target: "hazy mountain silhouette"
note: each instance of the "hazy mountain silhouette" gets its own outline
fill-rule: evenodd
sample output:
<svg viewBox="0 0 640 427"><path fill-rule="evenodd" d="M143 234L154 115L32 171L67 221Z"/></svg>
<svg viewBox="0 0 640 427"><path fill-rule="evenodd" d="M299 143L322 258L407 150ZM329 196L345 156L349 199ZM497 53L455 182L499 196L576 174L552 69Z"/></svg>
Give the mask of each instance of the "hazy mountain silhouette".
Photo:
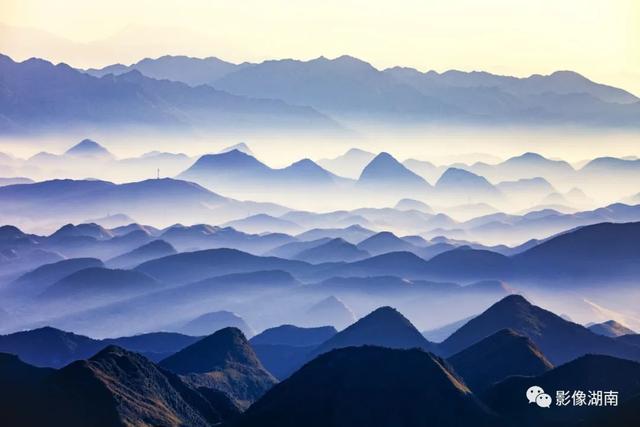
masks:
<svg viewBox="0 0 640 427"><path fill-rule="evenodd" d="M80 142L67 150L64 154L67 156L78 157L100 158L105 159L113 159L113 156L107 149L96 142L90 139L85 139Z"/></svg>
<svg viewBox="0 0 640 427"><path fill-rule="evenodd" d="M298 234L303 228L291 221L290 221L264 214L257 214L242 219L234 220L224 224L225 227L231 227L237 230L249 233L254 233L258 234L268 232L277 233Z"/></svg>
<svg viewBox="0 0 640 427"><path fill-rule="evenodd" d="M166 355L174 353L199 339L194 337L173 333L152 333L133 336L99 340L49 327L28 330L0 336L0 351L17 355L22 360L35 366L59 368L77 360L86 359L108 345L117 345L150 357L162 354Z"/></svg>
<svg viewBox="0 0 640 427"><path fill-rule="evenodd" d="M329 324L334 326L339 329L342 329L353 323L356 319L354 314L350 308L341 300L334 296L329 296L314 304L306 311L306 323L310 325L322 325Z"/></svg>
<svg viewBox="0 0 640 427"><path fill-rule="evenodd" d="M332 59L321 57L307 61L289 59L264 61L258 64L232 64L213 57L200 59L181 56L165 56L155 59L147 58L129 66L117 64L98 70L87 70L90 74L102 76L108 73L120 74L135 70L151 77L184 82L191 85L209 84L229 92L254 98L280 99L292 104L312 106L321 110L343 115L392 119L400 122L449 117L473 121L482 120L495 123L529 123L533 122L599 124L629 124L636 116L638 98L624 90L591 81L578 73L570 71L557 71L547 75L533 75L523 78L497 75L485 72L465 72L454 70L438 73L434 71L422 72L406 67L395 67L380 71L363 61L346 55Z"/></svg>
<svg viewBox="0 0 640 427"><path fill-rule="evenodd" d="M640 171L640 161L637 159L627 159L611 157L597 157L599 158L592 159L579 170L580 175L584 177L593 176L601 176L609 174L626 174L637 175Z"/></svg>
<svg viewBox="0 0 640 427"><path fill-rule="evenodd" d="M86 73L98 77L102 77L108 74L120 75L133 70L137 70L146 76L157 79L164 79L182 82L192 86L196 86L206 84L210 85L218 79L229 73L249 65L248 63L240 64L234 64L215 57L199 58L180 56L165 55L158 58L146 58L128 66L117 64L112 65L99 69L87 69Z"/></svg>
<svg viewBox="0 0 640 427"><path fill-rule="evenodd" d="M244 319L234 313L227 311L216 311L201 315L187 322L178 328L178 332L188 335L195 336L208 336L219 330L229 327L234 327L240 329L246 337L254 335L253 331L245 321Z"/></svg>
<svg viewBox="0 0 640 427"><path fill-rule="evenodd" d="M66 316L55 323L61 327L85 331L95 335L119 334L124 335L140 331L155 330L160 326L168 328L167 322L181 322L186 317L219 307L221 299L233 298L240 293L252 296L277 292L289 294L302 284L285 271L257 271L249 273L240 273L211 277L200 281L169 288L101 306ZM176 309L166 313L168 303ZM160 319L154 314L159 312L165 313ZM117 325L118 331L114 330Z"/></svg>
<svg viewBox="0 0 640 427"><path fill-rule="evenodd" d="M481 314L472 319L439 345L439 349L443 352L450 355L460 351L478 342L484 338L502 329L510 329L529 338L554 365L562 364L589 353L602 354L636 360L640 360L640 349L617 341L611 338L595 334L582 326L565 320L551 312L531 304L520 295L510 295L497 302Z"/></svg>
<svg viewBox="0 0 640 427"><path fill-rule="evenodd" d="M300 253L309 249L315 248L324 244L328 242L333 239L326 237L315 240L307 241L299 241L297 240L292 242L286 243L271 250L264 254L268 256L273 256L281 258L293 259L296 255Z"/></svg>
<svg viewBox="0 0 640 427"><path fill-rule="evenodd" d="M336 128L334 122L310 108L292 107L281 101L252 99L226 93L207 86L190 87L183 83L148 78L135 70L117 76L109 75L97 78L73 69L65 64L54 65L41 59L34 58L18 63L5 56L0 56L0 74L8 91L2 99L4 108L0 112L8 123L1 130L22 133L40 130L62 130L70 127L91 125L95 128L117 125L176 127L184 130L193 126L206 127L229 127L241 122L250 127L272 128L279 123L288 127L301 126Z"/></svg>
<svg viewBox="0 0 640 427"><path fill-rule="evenodd" d="M310 265L304 262L288 260L272 257L261 257L230 249L213 249L200 251L181 253L146 262L140 265L136 269L160 280L172 283L174 282L187 283L212 277L235 273L244 273L268 270L282 270L293 273L307 270Z"/></svg>
<svg viewBox="0 0 640 427"><path fill-rule="evenodd" d="M425 203L417 200L411 199L405 199L398 200L398 203L394 207L394 209L401 210L416 210L428 213L432 213L432 209Z"/></svg>
<svg viewBox="0 0 640 427"><path fill-rule="evenodd" d="M625 111L634 111L638 98L623 90L593 82L579 74L571 71L557 71L549 75L534 75L524 78L497 75L480 71L466 72L451 70L441 73L430 71L423 73L411 68L401 67L393 67L383 72L410 86L426 96L444 100L449 104L469 113L484 116L498 122L536 122L547 121L551 123L565 122L577 122L599 124L617 122L610 115L615 116L621 103L629 108Z"/></svg>
<svg viewBox="0 0 640 427"><path fill-rule="evenodd" d="M442 253L435 256L428 261L424 268L427 275L434 278L456 280L466 280L499 279L509 275L512 269L512 259L498 253L486 250L473 249L467 246L463 246Z"/></svg>
<svg viewBox="0 0 640 427"><path fill-rule="evenodd" d="M114 235L119 236L125 235L137 230L145 231L148 235L153 236L157 236L161 233L157 228L147 225L138 224L138 223L133 222L128 224L112 228L110 230Z"/></svg>
<svg viewBox="0 0 640 427"><path fill-rule="evenodd" d="M575 172L572 166L565 161L548 159L538 153L528 152L521 155L513 157L495 165L489 165L485 163L477 163L471 166L470 170L490 180L499 181L509 181L521 179L534 178L542 176L547 179L558 180L565 179L572 176Z"/></svg>
<svg viewBox="0 0 640 427"><path fill-rule="evenodd" d="M250 156L256 157L255 156L255 155L247 144L243 142L241 142L230 146L226 147L219 152L220 153L231 152L229 151L237 150Z"/></svg>
<svg viewBox="0 0 640 427"><path fill-rule="evenodd" d="M280 326L267 329L250 339L250 345L278 344L296 346L307 346L318 345L332 337L337 333L336 329L331 326L312 327L306 328L293 325L282 325Z"/></svg>
<svg viewBox="0 0 640 427"><path fill-rule="evenodd" d="M104 347L99 341L83 336L49 327L37 329L0 336L0 351L17 355L25 362L36 366L60 368L76 360L88 358Z"/></svg>
<svg viewBox="0 0 640 427"><path fill-rule="evenodd" d="M115 345L141 354L153 361L157 362L163 359L189 345L190 345L202 338L171 332L151 332L132 336L113 338L107 338L99 341L105 345Z"/></svg>
<svg viewBox="0 0 640 427"><path fill-rule="evenodd" d="M449 167L442 175L435 184L435 189L440 197L452 202L474 203L477 202L494 202L502 197L501 192L483 177L462 169Z"/></svg>
<svg viewBox="0 0 640 427"><path fill-rule="evenodd" d="M237 149L220 153L201 156L194 164L180 175L182 178L194 180L201 179L201 180L208 179L214 180L219 179L235 179L241 176L260 178L268 174L271 169L266 165L250 155Z"/></svg>
<svg viewBox="0 0 640 427"><path fill-rule="evenodd" d="M537 177L535 178L529 178L512 181L504 181L499 183L494 187L504 194L511 200L520 203L530 203L532 199L542 199L557 190L545 179L541 177Z"/></svg>
<svg viewBox="0 0 640 427"><path fill-rule="evenodd" d="M597 334L606 336L611 337L619 337L625 335L631 334L635 334L634 331L619 323L614 320L610 320L605 322L596 324L589 325L588 328L591 331Z"/></svg>
<svg viewBox="0 0 640 427"><path fill-rule="evenodd" d="M58 281L78 271L93 267L98 268L104 267L104 264L99 259L93 258L74 258L60 261L42 266L21 276L9 285L8 291L13 294L17 294L23 296L34 296L39 294Z"/></svg>
<svg viewBox="0 0 640 427"><path fill-rule="evenodd" d="M366 258L370 256L369 252L340 238L336 238L320 245L303 250L292 258L315 264L329 262L351 262Z"/></svg>
<svg viewBox="0 0 640 427"><path fill-rule="evenodd" d="M119 299L157 290L162 287L155 279L139 271L110 269L98 267L92 267L77 271L49 286L40 296L41 300L64 300L70 302L83 300L108 300Z"/></svg>
<svg viewBox="0 0 640 427"><path fill-rule="evenodd" d="M50 236L51 240L73 237L90 237L99 240L106 240L114 237L111 232L103 227L93 223L84 223L82 224L67 224L59 229Z"/></svg>
<svg viewBox="0 0 640 427"><path fill-rule="evenodd" d="M335 59L321 57L308 61L301 61L288 59L268 61L245 68L227 75L216 82L216 87L229 92L251 97L278 99L297 105L312 105L323 111L357 115L378 114L390 115L398 119L441 117L446 114L455 113L455 109L441 101L424 96L412 88L399 83L394 79L373 68L370 64L349 56L342 56Z"/></svg>
<svg viewBox="0 0 640 427"><path fill-rule="evenodd" d="M358 184L362 187L375 188L379 189L393 187L397 189L398 185L403 190L410 188L416 190L420 190L427 191L431 186L422 178L409 170L389 154L384 152L377 155L363 170L358 180Z"/></svg>
<svg viewBox="0 0 640 427"><path fill-rule="evenodd" d="M465 382L474 392L479 393L495 383L513 375L532 376L541 374L553 368L551 364L530 339L511 330L505 329L495 333L446 359L453 367L457 373L461 375Z"/></svg>
<svg viewBox="0 0 640 427"><path fill-rule="evenodd" d="M375 256L386 253L404 251L412 252L417 249L414 245L398 237L390 232L380 232L364 240L358 244L358 248L366 251Z"/></svg>
<svg viewBox="0 0 640 427"><path fill-rule="evenodd" d="M354 346L373 345L391 348L418 348L426 350L432 349L432 344L426 340L414 326L398 311L390 307L381 307L372 312L338 333L321 345L314 351L313 355L319 355L335 349Z"/></svg>
<svg viewBox="0 0 640 427"><path fill-rule="evenodd" d="M177 253L175 249L170 244L163 240L155 240L125 254L120 255L107 261L107 266L114 268L132 268L142 263L150 260Z"/></svg>
<svg viewBox="0 0 640 427"><path fill-rule="evenodd" d="M496 418L491 415L460 380L449 369L443 361L421 350L399 350L367 346L335 350L318 357L268 392L239 419L238 426L331 426L342 427L359 425L376 426L400 425L409 427L429 425L448 426L479 425L502 425Z"/></svg>
<svg viewBox="0 0 640 427"><path fill-rule="evenodd" d="M262 253L271 249L295 241L292 237L284 234L278 233L251 234L242 232L230 227L223 227L211 226L204 224L195 224L197 225L187 226L176 225L164 230L160 237L170 243L180 251L200 249L221 248L230 248L258 253Z"/></svg>
<svg viewBox="0 0 640 427"><path fill-rule="evenodd" d="M4 212L5 218L17 217L28 218L36 222L54 221L80 222L89 217L99 217L110 210L115 209L144 223L148 222L155 223L160 217L158 212L162 212L163 221L178 220L193 223L215 220L225 222L242 214L263 213L280 215L288 209L273 204L237 201L223 197L191 182L165 178L118 184L104 181L86 180L54 180L22 185L0 187L0 200L7 208Z"/></svg>
<svg viewBox="0 0 640 427"><path fill-rule="evenodd" d="M261 362L267 370L280 380L285 379L303 365L307 360L308 355L315 347L335 335L337 331L334 327L328 326L305 328L292 325L284 325L267 329L250 340L251 345Z"/></svg>
<svg viewBox="0 0 640 427"><path fill-rule="evenodd" d="M363 277L378 276L417 277L424 276L427 272L427 261L410 252L390 252L355 262L336 266L325 270L321 272L323 278L340 276L344 277L357 276Z"/></svg>
<svg viewBox="0 0 640 427"><path fill-rule="evenodd" d="M606 277L609 281L613 277L634 277L639 271L640 248L636 243L640 237L640 222L618 224L604 223L582 227L547 240L530 249L513 257L521 274L547 278L564 279L570 278L573 282L578 278L585 282Z"/></svg>
<svg viewBox="0 0 640 427"><path fill-rule="evenodd" d="M367 151L355 148L351 148L342 155L329 159L322 159L318 161L319 165L337 175L352 178L358 178L365 167L375 156L375 154Z"/></svg>
<svg viewBox="0 0 640 427"><path fill-rule="evenodd" d="M146 425L181 426L208 426L238 414L231 402L222 395L207 397L184 383L176 376L159 368L144 357L115 346L111 346L104 349L90 359L75 362L57 371L34 368L21 362L13 356L1 355L0 365L3 387L16 386L15 369L19 370L27 380L22 379L19 393L2 400L3 419L11 424L28 426L49 425L82 426Z"/></svg>
<svg viewBox="0 0 640 427"><path fill-rule="evenodd" d="M435 343L439 343L443 341L447 338L457 330L464 325L475 316L469 316L469 317L458 320L433 329L422 331L422 335L428 340Z"/></svg>
<svg viewBox="0 0 640 427"><path fill-rule="evenodd" d="M187 382L199 386L217 389L230 395L245 407L261 396L276 383L275 378L265 370L253 350L240 330L236 328L225 328L185 348L160 362L160 366L182 375Z"/></svg>
<svg viewBox="0 0 640 427"><path fill-rule="evenodd" d="M351 243L356 244L376 233L375 232L358 225L354 225L344 228L324 228L326 229L319 228L310 230L295 236L298 240L307 241L315 240L323 238L332 238L330 239L340 238Z"/></svg>
<svg viewBox="0 0 640 427"><path fill-rule="evenodd" d="M193 181L217 189L221 188L225 189L238 190L249 188L253 191L257 189L271 189L270 186L277 185L283 188L306 188L310 186L331 187L346 180L327 171L309 159L300 160L284 168L278 169L271 168L250 155L236 149L227 152L205 155L199 158L191 167L179 174L178 178Z"/></svg>

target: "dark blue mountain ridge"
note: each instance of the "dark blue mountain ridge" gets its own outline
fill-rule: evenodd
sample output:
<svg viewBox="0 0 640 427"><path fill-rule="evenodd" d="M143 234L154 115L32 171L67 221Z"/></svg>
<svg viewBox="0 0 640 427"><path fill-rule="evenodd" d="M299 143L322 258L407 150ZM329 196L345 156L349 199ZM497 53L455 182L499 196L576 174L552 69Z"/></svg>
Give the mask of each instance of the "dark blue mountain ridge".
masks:
<svg viewBox="0 0 640 427"><path fill-rule="evenodd" d="M581 325L565 320L553 313L531 304L523 297L519 295L510 295L497 302L484 312L470 320L439 345L439 350L445 354L454 354L478 342L484 338L502 329L510 329L529 338L547 358L550 362L556 365L564 363L589 353L607 355L640 361L640 348L617 341L611 338L595 334Z"/></svg>
<svg viewBox="0 0 640 427"><path fill-rule="evenodd" d="M174 353L199 339L198 337L192 337L175 333L162 332L142 334L128 337L110 338L100 340L50 327L43 327L36 329L22 331L0 336L0 351L17 355L22 360L34 366L59 368L77 360L87 359L109 345L117 345L142 354L161 354Z"/></svg>
<svg viewBox="0 0 640 427"><path fill-rule="evenodd" d="M365 425L375 427L398 425L413 427L435 425L446 427L466 425L485 426L502 426L500 420L488 411L444 361L431 354L418 349L401 350L369 346L339 349L320 355L269 391L240 417L235 425L245 427L260 425L288 427L301 426L316 427L333 426L340 427ZM345 418L334 414L348 414Z"/></svg>
<svg viewBox="0 0 640 427"><path fill-rule="evenodd" d="M202 427L220 423L228 417L239 414L238 408L222 393L215 395L209 391L201 393L195 388L184 383L179 377L160 368L146 358L117 346L112 345L105 348L87 360L78 361L58 370L38 368L23 363L17 357L4 354L0 355L0 381L4 386L14 390L1 403L2 418L10 425L19 425L27 427L46 425L63 425L69 427L120 425L180 425ZM18 380L17 376L23 376L23 381Z"/></svg>
<svg viewBox="0 0 640 427"><path fill-rule="evenodd" d="M470 388L477 393L485 390L495 383L513 375L532 376L541 374L553 368L553 366L530 339L511 330L505 329L493 334L476 343L448 358L447 360ZM486 363L489 359L492 363Z"/></svg>
<svg viewBox="0 0 640 427"><path fill-rule="evenodd" d="M337 333L336 329L332 326L312 327L300 327L288 324L266 329L259 334L250 339L251 345L262 345L266 344L275 345L306 346L318 345L326 341Z"/></svg>
<svg viewBox="0 0 640 427"><path fill-rule="evenodd" d="M530 427L537 426L575 426L579 425L598 426L631 426L637 424L637 418L627 418L628 423L620 423L617 417L627 402L634 402L640 394L640 363L604 355L588 354L543 373L533 376L512 376L497 383L480 395L484 402L493 410L504 417L509 425ZM554 404L549 408L542 411L522 397L523 391L534 385L538 386L545 390L584 390L585 394L590 390L618 391L618 403L613 407L603 408L596 405L575 406L570 403L567 407ZM586 422L591 419L597 423Z"/></svg>
<svg viewBox="0 0 640 427"><path fill-rule="evenodd" d="M419 348L425 350L432 350L435 346L424 338L411 322L395 309L387 306L378 308L330 338L313 351L312 356L316 356L340 348L356 346L371 345L393 348Z"/></svg>
<svg viewBox="0 0 640 427"><path fill-rule="evenodd" d="M9 122L0 129L4 133L9 131L30 132L90 125L95 128L117 125L158 126L168 128L188 129L194 127L207 128L212 126L229 128L241 122L247 127L270 128L281 126L292 128L303 126L320 129L339 129L335 122L310 108L289 106L282 101L246 98L217 90L209 86L191 87L183 83L149 78L135 70L116 76L112 74L97 78L76 70L65 64L54 65L49 62L34 58L18 63L3 54L0 58L0 77L6 90L2 92L0 114Z"/></svg>

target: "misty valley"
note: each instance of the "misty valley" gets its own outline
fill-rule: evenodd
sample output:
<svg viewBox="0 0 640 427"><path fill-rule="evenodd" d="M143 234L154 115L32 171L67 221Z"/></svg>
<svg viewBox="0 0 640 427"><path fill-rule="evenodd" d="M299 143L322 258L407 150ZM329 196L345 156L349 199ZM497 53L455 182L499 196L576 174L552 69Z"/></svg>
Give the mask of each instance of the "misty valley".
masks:
<svg viewBox="0 0 640 427"><path fill-rule="evenodd" d="M35 58L22 62L0 55L0 424L4 426L346 427L505 426L622 427L640 424L640 161L637 144L640 100L625 90L594 82L570 70L521 78L479 72L421 72L404 66L380 70L355 57L232 63L215 58L168 56L86 70ZM466 129L463 149L445 139L451 128ZM488 137L502 133L510 149ZM568 146L560 140L579 128ZM542 132L552 145L536 144Z"/></svg>
<svg viewBox="0 0 640 427"><path fill-rule="evenodd" d="M305 159L279 170L259 161L245 143L194 158L182 154L152 153L136 158L119 159L100 144L87 138L59 154L42 154L23 160L8 153L3 168L42 177L63 172L72 178L5 178L0 189L1 300L0 373L6 386L18 390L2 402L3 413L20 425L41 425L48 416L28 411L26 404L48 408L63 425L105 425L150 422L160 425L389 425L396 422L420 425L437 416L441 425L565 424L568 411L584 426L626 415L640 389L640 352L637 278L640 271L640 198L632 193L640 177L640 160L598 157L579 167L530 152L495 164L432 165L425 159L396 160L391 154L350 149L341 157L316 161ZM506 408L503 402L535 383L559 388L568 381L581 382L585 388L618 387L625 402L619 408L531 408L524 399ZM160 164L175 176L117 183L122 170ZM353 421L335 421L319 402L348 406ZM338 210L312 210L319 197L345 206ZM79 178L93 170L113 173L100 179ZM615 189L603 195L603 181ZM287 208L288 202L308 209ZM260 202L246 198L259 193Z"/></svg>

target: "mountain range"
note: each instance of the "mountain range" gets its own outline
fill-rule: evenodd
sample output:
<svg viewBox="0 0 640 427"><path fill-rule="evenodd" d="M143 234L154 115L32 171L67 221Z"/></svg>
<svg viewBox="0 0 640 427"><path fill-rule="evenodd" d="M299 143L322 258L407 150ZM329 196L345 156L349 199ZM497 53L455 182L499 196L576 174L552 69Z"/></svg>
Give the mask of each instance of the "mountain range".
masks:
<svg viewBox="0 0 640 427"><path fill-rule="evenodd" d="M186 382L197 387L206 387L222 391L236 400L241 407L246 407L256 400L277 382L275 378L268 372L264 368L243 334L239 329L230 327L222 329L184 348L160 362L160 366L181 375Z"/></svg>
<svg viewBox="0 0 640 427"><path fill-rule="evenodd" d="M623 407L626 402L632 403L640 391L640 384L638 380L640 373L640 363L602 355L589 354L535 376L513 376L496 384L481 395L483 400L492 409L504 417L510 425L531 426L543 425L548 426L576 425L603 426L630 426L637 421L637 417L626 418L628 424L615 422L617 418L624 419L624 413L617 407L600 407L596 405L588 405L590 397L589 392L598 390L617 391L619 396L617 406ZM544 390L576 390L585 392L587 405L574 405L570 395L568 405L553 405L543 411L539 411L537 405L528 404L527 399L522 398L523 392L533 385L540 387Z"/></svg>
<svg viewBox="0 0 640 427"><path fill-rule="evenodd" d="M191 83L205 83L234 94L257 98L279 99L294 105L307 105L338 117L382 117L388 120L417 121L451 118L468 121L536 123L629 124L638 113L638 98L626 91L613 87L592 82L580 74L569 71L558 71L548 75L534 75L524 78L496 75L484 72L464 72L453 70L442 73L431 71L424 73L411 68L395 67L379 71L366 62L356 58L345 55L332 59L321 57L307 61L287 59L266 61L258 64L245 64L235 65L211 58L196 60L184 57L165 57L143 60L129 67L112 66L102 70L91 70L91 74L98 75L113 71L138 70L150 77L164 78ZM210 67L209 78L200 76Z"/></svg>
<svg viewBox="0 0 640 427"><path fill-rule="evenodd" d="M109 346L89 359L75 362L58 370L31 367L14 356L0 353L0 373L4 397L0 403L4 422L10 425L36 426L43 425L88 426L147 425L207 427L237 415L240 411L224 394L207 391L201 392L183 382L175 375L160 368L144 357L115 346Z"/></svg>
<svg viewBox="0 0 640 427"><path fill-rule="evenodd" d="M470 320L440 344L438 348L445 354L452 354L462 350L490 335L502 329L508 328L530 339L540 350L549 361L555 365L565 363L587 354L601 354L640 361L640 348L617 341L611 338L596 334L582 326L563 319L551 312L533 305L520 295L511 295L496 303L484 312Z"/></svg>
<svg viewBox="0 0 640 427"><path fill-rule="evenodd" d="M15 62L3 54L0 58L0 76L3 86L0 114L3 134L16 133L21 134L48 131L57 131L74 127L86 129L105 129L111 126L149 126L183 130L222 128L230 129L240 123L257 129L294 128L340 129L336 123L311 108L291 106L281 101L250 98L234 95L206 86L190 87L184 83L150 78L135 70L119 75L109 74L99 78L74 69L65 64L54 65L48 61L34 58L21 62Z"/></svg>
<svg viewBox="0 0 640 427"><path fill-rule="evenodd" d="M511 330L505 329L497 332L446 359L461 376L473 392L480 393L494 384L508 377L516 375L521 376L532 376L539 375L554 368L541 351L530 339ZM492 363L485 363L490 359Z"/></svg>
<svg viewBox="0 0 640 427"><path fill-rule="evenodd" d="M367 346L339 349L321 355L269 391L238 420L238 426L330 426L342 427L358 425L380 426L399 425L410 427L423 425L456 426L466 425L493 426L500 425L499 420L491 414L448 367L445 362L430 354L417 349L403 350Z"/></svg>
<svg viewBox="0 0 640 427"><path fill-rule="evenodd" d="M23 62L15 62L5 55L0 59L0 71L5 89L4 108L1 112L3 133L30 133L37 131L63 129L67 126L90 128L103 128L108 125L189 129L231 128L238 124L259 129L285 128L303 130L339 131L343 129L325 113L338 119L383 120L389 124L442 122L469 123L575 124L593 126L634 126L640 113L639 99L623 90L593 82L574 72L560 71L547 76L535 75L522 79L485 73L450 71L441 74L397 67L381 71L362 60L347 55L332 59L322 57L307 61L288 59L236 65L212 57L203 59L165 56L157 59L144 59L130 66L118 64L99 70L78 71L65 64L54 65L42 59L33 58ZM47 81L48 85L37 85L37 81Z"/></svg>
<svg viewBox="0 0 640 427"><path fill-rule="evenodd" d="M174 333L159 332L143 334L127 337L111 338L99 340L50 327L44 327L0 336L0 351L16 355L23 361L35 366L42 367L60 368L78 360L86 359L112 344L126 349L140 353L154 360L158 360L164 356L174 353L198 340L200 338Z"/></svg>

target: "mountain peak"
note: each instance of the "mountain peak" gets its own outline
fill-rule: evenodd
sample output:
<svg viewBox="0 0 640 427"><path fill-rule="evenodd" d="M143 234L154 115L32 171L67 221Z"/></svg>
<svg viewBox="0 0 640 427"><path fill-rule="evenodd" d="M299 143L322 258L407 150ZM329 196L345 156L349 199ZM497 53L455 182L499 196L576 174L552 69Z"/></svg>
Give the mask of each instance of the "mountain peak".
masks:
<svg viewBox="0 0 640 427"><path fill-rule="evenodd" d="M219 169L224 171L225 169L229 170L233 170L236 168L252 168L257 167L262 168L266 168L266 166L252 156L236 148L230 150L216 154L207 154L202 156L188 169L182 173L196 172Z"/></svg>
<svg viewBox="0 0 640 427"><path fill-rule="evenodd" d="M322 172L326 174L328 172L312 160L307 158L304 158L293 163L285 169L312 172Z"/></svg>
<svg viewBox="0 0 640 427"><path fill-rule="evenodd" d="M481 314L470 320L444 341L440 347L445 353L451 354L462 350L490 335L502 329L509 328L529 338L553 364L561 364L586 354L593 353L602 354L631 359L640 359L640 349L616 341L608 337L597 335L581 325L568 321L547 310L531 304L524 297L517 295L509 295L491 306Z"/></svg>
<svg viewBox="0 0 640 427"><path fill-rule="evenodd" d="M80 142L67 150L64 155L86 157L112 157L111 153L104 147L96 142L90 139L85 139Z"/></svg>
<svg viewBox="0 0 640 427"><path fill-rule="evenodd" d="M617 337L637 333L624 325L614 320L609 320L604 322L590 325L588 329L597 334L610 337Z"/></svg>
<svg viewBox="0 0 640 427"><path fill-rule="evenodd" d="M491 385L508 377L514 375L532 376L541 374L553 368L552 365L530 339L510 329L502 329L452 356L448 360L471 388L477 392L485 389ZM491 364L483 369L477 368L487 360L492 360Z"/></svg>
<svg viewBox="0 0 640 427"><path fill-rule="evenodd" d="M423 178L412 172L403 165L390 154L386 152L381 152L369 162L362 172L359 178L359 183L382 185L394 185L401 183L408 185L422 186L426 188L428 184Z"/></svg>
<svg viewBox="0 0 640 427"><path fill-rule="evenodd" d="M4 240L21 238L27 235L22 232L19 228L11 225L0 226L0 240Z"/></svg>
<svg viewBox="0 0 640 427"><path fill-rule="evenodd" d="M436 186L440 186L454 184L463 184L488 183L485 178L467 170L459 168L453 167L449 167L437 181Z"/></svg>
<svg viewBox="0 0 640 427"><path fill-rule="evenodd" d="M204 373L227 368L229 365L238 364L248 366L261 366L260 362L240 329L233 327L227 327L216 332L189 346L161 361L160 365L172 371L180 374L195 373Z"/></svg>
<svg viewBox="0 0 640 427"><path fill-rule="evenodd" d="M314 351L315 355L324 353L334 349L352 346L374 345L391 348L413 348L430 349L431 345L420 333L411 322L395 309L388 306L384 306L377 309L337 334Z"/></svg>
<svg viewBox="0 0 640 427"><path fill-rule="evenodd" d="M236 150L250 156L254 156L254 155L252 151L246 143L242 142L239 143L222 149L219 153L220 154L225 153Z"/></svg>
<svg viewBox="0 0 640 427"><path fill-rule="evenodd" d="M317 357L269 392L240 417L238 425L242 427L263 425L287 427L344 425L361 426L419 426L434 425L449 427L456 425L493 426L500 424L457 377L442 360L428 353L416 349L404 350L364 346L335 350ZM336 414L348 413L347 418L336 421Z"/></svg>

